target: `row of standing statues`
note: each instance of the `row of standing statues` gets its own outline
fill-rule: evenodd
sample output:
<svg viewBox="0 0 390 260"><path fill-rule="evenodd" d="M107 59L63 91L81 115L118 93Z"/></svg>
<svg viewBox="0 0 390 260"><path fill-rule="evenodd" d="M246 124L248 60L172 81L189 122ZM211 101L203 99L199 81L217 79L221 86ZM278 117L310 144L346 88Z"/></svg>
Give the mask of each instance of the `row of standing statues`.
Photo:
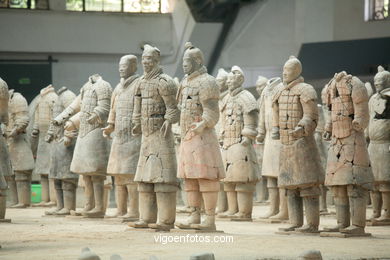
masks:
<svg viewBox="0 0 390 260"><path fill-rule="evenodd" d="M137 57L133 55L123 56L119 63L120 82L114 90L100 75L91 75L77 96L65 86L57 91L51 85L41 90L35 113L31 135L39 141L35 164L26 132L29 121L27 102L21 94L9 90L4 80L0 85L0 118L5 127L0 137L0 218L4 218L6 190L8 186L15 191L17 202L14 207L26 207L30 205L30 184L33 171L41 176L42 204L51 205L55 199L58 206L45 214L63 215L76 214L88 217L104 217L106 209L105 188L109 176L115 176L117 211L116 215L133 221L129 225L135 228L148 228L167 230L174 228L216 231L215 217L252 221L253 196L259 179L266 180L270 202L269 211L262 219L289 219L290 225L281 231L287 232L318 233L320 218L320 195L324 198L328 188L333 194L336 211L337 225L323 231L357 235L365 235L367 199L370 193L374 212L371 218L378 223L390 223L390 73L380 66L374 80L376 93L370 97L364 84L356 77L343 72L337 73L322 90L320 107L315 89L304 81L301 62L292 55L283 66L283 78L258 78L257 87L260 97L257 101L251 93L243 88L245 77L240 67L234 65L229 73L220 68L216 79L207 73L202 51L187 42L183 58L184 79L180 83L164 73L160 65L160 50L145 44L142 56L143 76L137 75ZM189 215L187 221L176 223L176 192L184 189ZM84 187L85 203L81 212L76 211L76 188L79 183Z"/></svg>

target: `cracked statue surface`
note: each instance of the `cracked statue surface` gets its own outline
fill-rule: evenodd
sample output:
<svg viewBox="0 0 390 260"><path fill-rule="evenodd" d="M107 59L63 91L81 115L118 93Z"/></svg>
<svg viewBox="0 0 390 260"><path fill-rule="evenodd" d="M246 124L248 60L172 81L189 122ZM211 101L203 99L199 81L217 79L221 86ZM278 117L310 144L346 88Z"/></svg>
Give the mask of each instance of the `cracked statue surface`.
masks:
<svg viewBox="0 0 390 260"><path fill-rule="evenodd" d="M226 176L223 180L224 184L224 189L227 193L228 211L220 215L236 219L247 220L252 220L253 197L256 185L260 177L260 171L256 155L253 144L257 135L258 115L258 105L256 100L251 93L243 88L243 84L245 79L243 71L237 66L233 66L227 78L227 83L229 92L222 101L221 108L222 116L221 120L223 129L222 134L222 155Z"/></svg>
<svg viewBox="0 0 390 260"><path fill-rule="evenodd" d="M376 93L369 99L369 125L367 129L367 133L370 141L368 149L374 178L374 185L371 194L373 209L373 215L371 219L378 223L390 223L390 72L379 66L378 71L374 78L374 85L376 89Z"/></svg>
<svg viewBox="0 0 390 260"><path fill-rule="evenodd" d="M180 158L178 169L178 177L184 179L184 186L187 196L188 204L191 208L190 216L185 222L179 223L175 226L184 229L216 230L215 221L215 213L220 185L219 181L225 177L225 173L222 160L219 143L214 128L218 121L219 117L219 108L218 103L220 95L219 91L215 78L208 74L204 62L203 52L198 48L187 42L185 46L185 51L183 57L183 70L186 75L182 81L177 95L179 107L181 111L180 118L181 135ZM200 210L202 199L203 199L205 211L205 219L201 223Z"/></svg>
<svg viewBox="0 0 390 260"><path fill-rule="evenodd" d="M54 180L57 202L56 208L49 210L44 213L47 215L69 215L71 210L75 210L76 206L76 191L79 175L69 171L73 156L75 144L75 138L70 139L70 142L67 142L65 136L64 124L56 125L52 122L47 133L45 140L52 145L51 150L49 179ZM76 97L76 95L66 87L62 87L57 92L57 98L54 104L53 111L53 119L60 114L73 102Z"/></svg>
<svg viewBox="0 0 390 260"><path fill-rule="evenodd" d="M103 130L103 136L109 138L113 135L113 139L107 167L107 174L115 177L117 211L114 217L120 217L129 220L138 220L139 216L137 183L134 180L140 153L141 139L141 135L132 136L132 117L133 113L135 92L139 75L136 74L137 68L137 57L133 55L125 55L120 59L119 66L120 81L114 90L112 95L110 112L108 117L107 126Z"/></svg>
<svg viewBox="0 0 390 260"><path fill-rule="evenodd" d="M356 235L363 235L366 222L366 208L368 196L368 190L372 188L373 176L370 164L370 160L364 135L364 130L368 125L369 121L368 100L368 96L367 91L363 83L357 78L343 71L335 74L332 80L327 84L322 92L322 100L329 112L325 126L324 139L330 140L327 163L325 184L332 190L336 207L337 225L333 227L325 228L325 231L346 233Z"/></svg>
<svg viewBox="0 0 390 260"><path fill-rule="evenodd" d="M179 112L175 98L177 90L176 84L172 78L164 73L160 65L160 52L158 48L145 44L142 56L142 62L144 73L139 79L135 87L134 108L132 122L133 126L132 133L135 135L142 133L140 156L134 181L138 183L140 220L129 225L136 228L152 228L156 229L169 230L174 227L176 212L176 194L179 184L177 177L177 166L174 137L171 128L172 124L176 123L179 118Z"/></svg>
<svg viewBox="0 0 390 260"><path fill-rule="evenodd" d="M281 143L278 184L280 188L286 189L288 210L290 226L279 230L284 231L295 231L305 233L314 233L318 232L319 220L319 198L320 192L319 185L323 183L324 177L318 150L314 138L314 132L318 122L317 95L313 87L305 82L301 75L302 71L302 64L296 57L291 56L286 62L283 68L283 87L273 98L273 128L271 134L273 139L280 139ZM307 223L303 225L304 207Z"/></svg>
<svg viewBox="0 0 390 260"><path fill-rule="evenodd" d="M85 186L85 196L86 202L81 214L86 217L104 217L105 213L104 200L104 183L106 176L109 148L106 138L103 137L101 128L106 126L107 117L109 113L112 90L110 84L104 80L100 75L96 74L90 76L87 83L81 88L80 93L67 108L53 120L55 125L60 125L65 122L65 130L71 133L76 127L72 121L66 122L73 116L78 114L76 122L79 124L79 130L69 171L82 175Z"/></svg>
<svg viewBox="0 0 390 260"><path fill-rule="evenodd" d="M27 101L20 93L9 90L9 121L6 130L6 134L9 151L14 173L13 177L8 184L10 190L11 198L10 197L12 208L24 208L30 206L31 202L31 184L32 172L34 168L34 160L30 145L27 139L26 129L29 123L29 118Z"/></svg>

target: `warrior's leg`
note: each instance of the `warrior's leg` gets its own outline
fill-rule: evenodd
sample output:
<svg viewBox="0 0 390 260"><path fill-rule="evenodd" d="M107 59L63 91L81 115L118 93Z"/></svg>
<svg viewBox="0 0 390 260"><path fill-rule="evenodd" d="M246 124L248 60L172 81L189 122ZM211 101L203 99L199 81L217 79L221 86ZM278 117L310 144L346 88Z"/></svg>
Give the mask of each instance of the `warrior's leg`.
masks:
<svg viewBox="0 0 390 260"><path fill-rule="evenodd" d="M341 228L342 229L348 227L350 224L350 208L348 195L347 190L347 186L345 185L339 186L332 186L331 189L334 197L335 207L336 211L337 225L332 227L326 227L325 226L324 231L331 232L339 232Z"/></svg>
<svg viewBox="0 0 390 260"><path fill-rule="evenodd" d="M57 199L57 203L56 208L46 211L45 212L46 215L56 215L56 213L60 211L64 206L64 202L62 186L62 181L59 179L50 179L49 181L53 180Z"/></svg>
<svg viewBox="0 0 390 260"><path fill-rule="evenodd" d="M9 195L10 207L14 206L18 204L18 196L16 183L15 179L15 175L11 175L9 176L5 176L5 179L7 183L9 188L8 193Z"/></svg>
<svg viewBox="0 0 390 260"><path fill-rule="evenodd" d="M55 214L59 215L69 215L71 211L76 209L76 195L77 179L64 179L62 180L62 184L64 203L64 207L60 211Z"/></svg>
<svg viewBox="0 0 390 260"><path fill-rule="evenodd" d="M231 183L225 182L224 185L224 189L227 195L228 210L226 212L222 213L219 214L218 217L223 218L229 218L231 217L238 212L238 208L237 193L235 189L236 188L236 184L235 183Z"/></svg>
<svg viewBox="0 0 390 260"><path fill-rule="evenodd" d="M272 177L268 177L267 180L267 184L269 196L269 199L270 203L268 212L264 215L259 218L265 219L276 215L277 215L279 211L279 200L280 202L279 195L279 190L277 186L277 178Z"/></svg>
<svg viewBox="0 0 390 260"><path fill-rule="evenodd" d="M315 187L311 187L305 188L300 191L300 196L303 197L304 207L305 209L306 225L300 228L298 228L295 230L301 232L305 233L309 233L318 232L319 223L320 219L319 210L319 204L320 188L316 186Z"/></svg>
<svg viewBox="0 0 390 260"><path fill-rule="evenodd" d="M157 201L158 215L158 220L156 224L150 224L149 227L168 231L173 228L174 228L174 224L176 215L176 193L178 189L177 185L165 184L155 184L155 189Z"/></svg>
<svg viewBox="0 0 390 260"><path fill-rule="evenodd" d="M253 202L253 196L256 188L255 183L238 183L236 186L238 204L239 212L234 215L234 217L239 219L246 220L251 220L252 218Z"/></svg>
<svg viewBox="0 0 390 260"><path fill-rule="evenodd" d="M390 222L390 184L388 183L384 184L381 184L380 187L380 191L382 196L383 206L383 214L375 221L382 222Z"/></svg>
<svg viewBox="0 0 390 260"><path fill-rule="evenodd" d="M286 228L282 228L279 230L284 231L293 231L297 228L301 227L303 224L303 204L302 197L300 197L299 190L295 189L287 189L287 202L288 206L289 218L290 226Z"/></svg>
<svg viewBox="0 0 390 260"><path fill-rule="evenodd" d="M139 202L140 218L139 220L130 225L137 228L147 228L148 224L155 223L156 223L157 219L157 207L156 194L154 191L154 184L148 183L144 183L140 182L139 184L138 182Z"/></svg>
<svg viewBox="0 0 390 260"><path fill-rule="evenodd" d="M287 201L286 190L282 188L279 188L279 213L275 215L270 217L270 219L287 220L289 219L288 210Z"/></svg>
<svg viewBox="0 0 390 260"><path fill-rule="evenodd" d="M21 172L17 171L15 173L15 179L18 192L18 199L19 203L16 205L12 206L12 208L25 208L30 206L31 204L31 171L23 171L25 172L19 171Z"/></svg>
<svg viewBox="0 0 390 260"><path fill-rule="evenodd" d="M201 194L199 190L199 183L197 179L185 179L184 184L184 188L186 192L187 201L188 205L189 206L191 211L190 216L185 222L181 223L177 223L176 226L179 228L186 229L191 228L191 224L199 224L200 222L200 210L202 198Z"/></svg>
<svg viewBox="0 0 390 260"><path fill-rule="evenodd" d="M93 186L93 190L94 196L95 207L91 210L83 213L83 216L88 217L95 218L99 218L104 217L105 212L104 205L104 181L106 178L106 176L96 175L92 175L91 178Z"/></svg>
<svg viewBox="0 0 390 260"><path fill-rule="evenodd" d="M219 180L212 180L198 179L199 183L199 189L202 195L203 200L205 209L205 213L206 215L204 220L199 224L192 224L191 227L196 229L207 230L212 230L210 231L216 230L215 221L215 211L217 203L219 187Z"/></svg>
<svg viewBox="0 0 390 260"><path fill-rule="evenodd" d="M348 185L347 188L348 194L350 201L350 207L351 213L352 225L346 228L340 229L340 232L344 233L355 234L364 234L364 230L366 223L366 210L368 195L368 191L361 186L353 185Z"/></svg>

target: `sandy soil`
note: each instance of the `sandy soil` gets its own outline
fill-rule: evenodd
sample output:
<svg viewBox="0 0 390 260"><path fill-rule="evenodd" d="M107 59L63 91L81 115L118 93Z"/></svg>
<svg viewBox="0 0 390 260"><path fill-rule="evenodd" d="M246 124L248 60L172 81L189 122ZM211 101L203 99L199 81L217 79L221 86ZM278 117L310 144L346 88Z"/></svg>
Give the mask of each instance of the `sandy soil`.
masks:
<svg viewBox="0 0 390 260"><path fill-rule="evenodd" d="M189 259L192 254L207 252L213 252L217 260L224 259L294 259L305 250L315 249L321 251L324 259L355 259L390 258L390 226L384 227L367 227L366 231L372 233L372 238L325 238L317 236L285 235L279 235L274 233L280 227L286 226L286 224L272 224L257 222L233 222L225 220L218 220L217 225L218 229L225 230L225 234L198 234L196 235L213 236L227 235L233 237L233 243L194 243L188 242L163 244L155 241L155 236L186 236L188 233L158 233L147 231L137 231L129 228L124 224L112 219L98 220L75 218L53 217L41 217L45 209L41 208L30 208L26 209L7 209L7 218L12 218L12 223L0 223L0 259L77 259L83 247L88 247L103 259L110 259L111 254L119 254L125 259L149 259L152 255L162 260L169 259ZM321 221L321 226L332 225L336 222L334 216L322 216ZM256 206L254 213L255 217L266 212L267 206ZM186 218L186 214L178 214L177 220L182 220ZM115 209L109 209L109 213L113 213Z"/></svg>

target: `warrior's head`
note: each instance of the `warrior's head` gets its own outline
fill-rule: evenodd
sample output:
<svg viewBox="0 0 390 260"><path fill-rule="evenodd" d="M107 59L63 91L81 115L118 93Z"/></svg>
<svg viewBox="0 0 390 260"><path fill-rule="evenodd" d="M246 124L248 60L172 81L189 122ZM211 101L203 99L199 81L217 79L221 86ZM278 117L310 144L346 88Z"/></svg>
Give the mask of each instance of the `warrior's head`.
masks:
<svg viewBox="0 0 390 260"><path fill-rule="evenodd" d="M374 85L376 89L377 92L379 92L384 89L390 87L390 72L385 70L382 66L378 66L378 73L375 75L374 80Z"/></svg>
<svg viewBox="0 0 390 260"><path fill-rule="evenodd" d="M258 76L258 78L256 82L256 90L260 96L262 93L262 92L266 86L267 84L268 79L262 76Z"/></svg>
<svg viewBox="0 0 390 260"><path fill-rule="evenodd" d="M185 74L189 75L198 70L204 66L204 57L202 51L198 48L193 46L191 42L187 42L185 45L185 50L183 58L183 70Z"/></svg>
<svg viewBox="0 0 390 260"><path fill-rule="evenodd" d="M227 85L230 92L240 87L241 87L244 82L245 79L244 74L241 68L237 66L233 66L230 73L228 74L227 79Z"/></svg>
<svg viewBox="0 0 390 260"><path fill-rule="evenodd" d="M137 70L137 57L134 55L124 55L126 56L122 56L119 63L119 71L120 77L125 79L128 78L134 74Z"/></svg>
<svg viewBox="0 0 390 260"><path fill-rule="evenodd" d="M160 51L158 48L150 46L151 45L145 44L144 46L144 50L142 56L142 63L145 74L150 72L159 65L160 61Z"/></svg>
<svg viewBox="0 0 390 260"><path fill-rule="evenodd" d="M227 80L228 72L227 72L222 68L221 67L218 71L216 78L216 83L219 88L219 89L221 93L227 90L227 86L226 82Z"/></svg>
<svg viewBox="0 0 390 260"><path fill-rule="evenodd" d="M284 65L283 70L283 82L288 84L289 83L300 77L300 76L302 72L302 65L300 61L294 56L290 56L290 57L286 62Z"/></svg>

